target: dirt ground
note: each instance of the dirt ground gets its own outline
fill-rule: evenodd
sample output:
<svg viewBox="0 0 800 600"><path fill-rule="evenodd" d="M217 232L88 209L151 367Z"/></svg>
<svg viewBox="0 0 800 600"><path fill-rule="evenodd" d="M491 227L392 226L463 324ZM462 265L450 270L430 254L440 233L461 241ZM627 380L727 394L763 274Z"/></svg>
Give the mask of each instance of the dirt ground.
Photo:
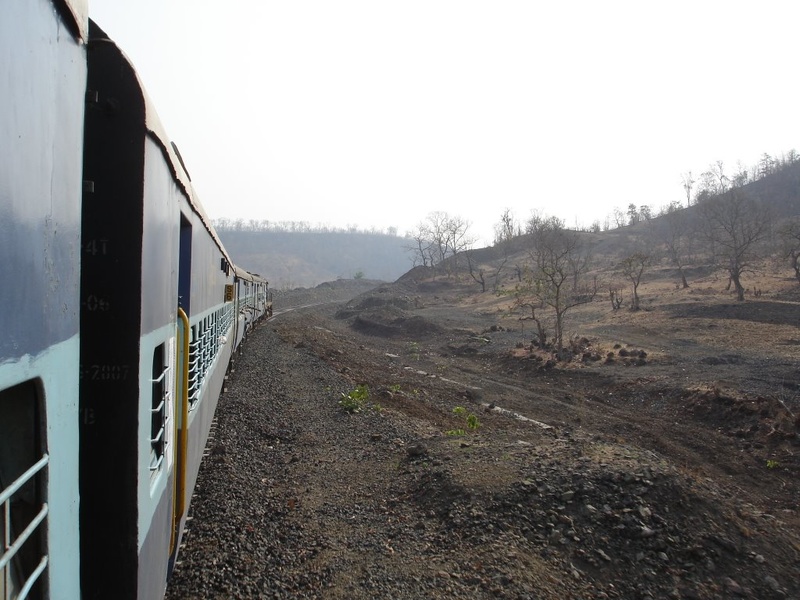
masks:
<svg viewBox="0 0 800 600"><path fill-rule="evenodd" d="M220 408L220 423L194 499L195 522L222 518L213 489L230 490L237 435L254 426L269 440L282 439L281 471L264 461L246 467L273 486L251 503L275 503L268 533L243 548L269 546L268 575L246 573L220 580L212 572L227 560L241 571L242 555L208 556L219 526L193 525L171 597L470 598L800 598L800 483L800 285L773 275L758 282L761 294L736 303L721 280L697 278L686 291L657 276L641 288L642 311L616 310L602 297L567 314L571 359L555 361L549 352L532 347L530 325L508 311L508 300L463 281L408 278L361 293L348 302L285 311L303 298L286 298L275 317L254 333ZM269 352L270 384L253 382L238 374L266 361L261 352ZM271 391L255 396L236 390L260 386ZM234 422L232 415L239 405L246 419Z"/></svg>

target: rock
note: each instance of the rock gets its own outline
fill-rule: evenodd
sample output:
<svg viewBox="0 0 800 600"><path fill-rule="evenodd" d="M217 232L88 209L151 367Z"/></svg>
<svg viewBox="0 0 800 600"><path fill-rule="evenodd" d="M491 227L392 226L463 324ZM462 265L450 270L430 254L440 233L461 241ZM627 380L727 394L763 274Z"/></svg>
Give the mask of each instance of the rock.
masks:
<svg viewBox="0 0 800 600"><path fill-rule="evenodd" d="M416 458L427 454L427 448L424 444L420 443L413 443L406 447L406 452L408 456L412 458Z"/></svg>
<svg viewBox="0 0 800 600"><path fill-rule="evenodd" d="M652 537L657 534L654 530L649 528L650 527L643 526L640 531L640 536L645 539L648 538Z"/></svg>
<svg viewBox="0 0 800 600"><path fill-rule="evenodd" d="M729 539L718 535L709 535L708 538L709 540L721 548L729 552L734 554L738 553L738 549L735 543Z"/></svg>
<svg viewBox="0 0 800 600"><path fill-rule="evenodd" d="M764 581L769 588L774 592L781 594L781 597L785 596L781 587L778 581L774 577L770 576L765 576Z"/></svg>
<svg viewBox="0 0 800 600"><path fill-rule="evenodd" d="M596 552L604 561L609 562L611 561L611 558L601 549L596 549Z"/></svg>
<svg viewBox="0 0 800 600"><path fill-rule="evenodd" d="M722 581L725 589L731 594L739 596L745 596L744 591L740 584L731 578L726 576Z"/></svg>

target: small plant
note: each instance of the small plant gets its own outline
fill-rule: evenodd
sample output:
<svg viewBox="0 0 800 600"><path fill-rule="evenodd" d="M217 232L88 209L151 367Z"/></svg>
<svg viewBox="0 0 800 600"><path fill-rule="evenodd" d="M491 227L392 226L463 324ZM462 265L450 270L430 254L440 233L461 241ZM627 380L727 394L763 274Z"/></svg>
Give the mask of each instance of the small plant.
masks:
<svg viewBox="0 0 800 600"><path fill-rule="evenodd" d="M466 435L466 431L463 429L451 429L453 430L448 430L444 433L448 436L462 436Z"/></svg>
<svg viewBox="0 0 800 600"><path fill-rule="evenodd" d="M780 465L778 461L773 459L767 459L766 464L767 468L771 470L774 469L778 468Z"/></svg>
<svg viewBox="0 0 800 600"><path fill-rule="evenodd" d="M418 342L413 341L408 343L408 354L415 360L420 361L420 350Z"/></svg>
<svg viewBox="0 0 800 600"><path fill-rule="evenodd" d="M347 394L341 392L341 399L339 400L339 404L346 412L353 413L359 412L365 408L369 395L369 391L368 386L361 384Z"/></svg>
<svg viewBox="0 0 800 600"><path fill-rule="evenodd" d="M393 393L399 393L401 390L401 386L398 384L394 384L390 386L389 385L389 390Z"/></svg>
<svg viewBox="0 0 800 600"><path fill-rule="evenodd" d="M467 413L467 409L461 406L456 406L452 411L454 415L465 419L467 429L473 431L477 430L480 426L478 418L474 413ZM454 436L466 435L466 430L458 428L460 429L447 430L445 435Z"/></svg>
<svg viewBox="0 0 800 600"><path fill-rule="evenodd" d="M477 430L480 425L478 418L475 414L470 413L467 417L466 422L467 420L467 427L471 430Z"/></svg>

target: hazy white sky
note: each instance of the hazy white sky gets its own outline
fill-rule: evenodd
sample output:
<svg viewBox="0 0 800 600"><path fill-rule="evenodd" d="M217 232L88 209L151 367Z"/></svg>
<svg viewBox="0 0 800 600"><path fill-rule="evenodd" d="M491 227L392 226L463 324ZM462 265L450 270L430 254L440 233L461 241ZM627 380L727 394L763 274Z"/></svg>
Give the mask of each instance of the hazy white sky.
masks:
<svg viewBox="0 0 800 600"><path fill-rule="evenodd" d="M776 155L800 146L797 26L800 21L800 3L795 0L668 1L362 0L137 0L90 0L90 15L135 63L169 135L178 145L210 217L303 221L407 231L436 209L470 219L473 232L488 242L504 207L525 220L534 208L586 226L631 203L656 207L685 198L680 175L691 170L696 177L719 159L732 174L738 161L753 166L764 152Z"/></svg>

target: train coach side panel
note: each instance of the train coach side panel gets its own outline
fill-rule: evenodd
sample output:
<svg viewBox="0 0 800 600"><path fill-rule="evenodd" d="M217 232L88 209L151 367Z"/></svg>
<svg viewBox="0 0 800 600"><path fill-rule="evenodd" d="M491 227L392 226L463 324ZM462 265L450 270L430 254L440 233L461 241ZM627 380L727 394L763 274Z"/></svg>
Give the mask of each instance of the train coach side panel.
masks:
<svg viewBox="0 0 800 600"><path fill-rule="evenodd" d="M56 341L63 341L77 335L80 242L81 159L83 130L83 98L86 79L84 46L65 31L50 3L39 0L4 0L0 20L0 81L5 82L0 98L0 145L3 149L0 172L0 273L3 283L0 287L0 328L0 357L36 355ZM43 48L33 44L39 39L57 40Z"/></svg>
<svg viewBox="0 0 800 600"><path fill-rule="evenodd" d="M49 463L41 473L40 502L47 502L49 513L34 538L45 528L40 549L49 556L47 565L34 590L55 599L79 597L78 495L78 386L81 169L86 62L83 35L86 28L85 3L78 0L62 5L44 0L3 0L0 4L0 138L3 157L0 163L0 302L0 449L0 491L18 476L27 447L36 445L37 458L47 452ZM5 391L19 385L36 391L38 423L28 428L17 427L5 401ZM4 583L0 582L0 597L4 596ZM10 436L3 426L15 429Z"/></svg>
<svg viewBox="0 0 800 600"><path fill-rule="evenodd" d="M223 384L233 347L233 319L234 303L225 300L226 285L232 284L234 277L233 269L222 261L224 257L215 238L209 235L198 214L193 216L192 267L191 293L192 297L192 324L203 320L214 321L213 315L224 315L225 326L216 330L208 341L210 358L206 359L209 363L200 388L200 398L189 414L191 432L188 450L190 461L187 477L187 490L191 491L195 484L202 456Z"/></svg>
<svg viewBox="0 0 800 600"><path fill-rule="evenodd" d="M174 448L174 384L177 317L180 207L184 200L183 192L174 180L171 169L157 140L149 135L145 141L145 168L144 175L141 302L142 310L139 373L140 401L138 423L138 549L139 555L138 594L140 598L160 598L165 591L172 536L172 508Z"/></svg>
<svg viewBox="0 0 800 600"><path fill-rule="evenodd" d="M88 183L84 197L82 225L84 250L81 281L81 296L86 299L81 312L81 357L82 371L80 401L83 418L81 425L81 582L83 599L136 598L138 557L137 514L139 391L139 351L141 312L141 268L142 262L145 101L133 68L114 44L92 23L88 53L89 74L85 131L84 178Z"/></svg>

